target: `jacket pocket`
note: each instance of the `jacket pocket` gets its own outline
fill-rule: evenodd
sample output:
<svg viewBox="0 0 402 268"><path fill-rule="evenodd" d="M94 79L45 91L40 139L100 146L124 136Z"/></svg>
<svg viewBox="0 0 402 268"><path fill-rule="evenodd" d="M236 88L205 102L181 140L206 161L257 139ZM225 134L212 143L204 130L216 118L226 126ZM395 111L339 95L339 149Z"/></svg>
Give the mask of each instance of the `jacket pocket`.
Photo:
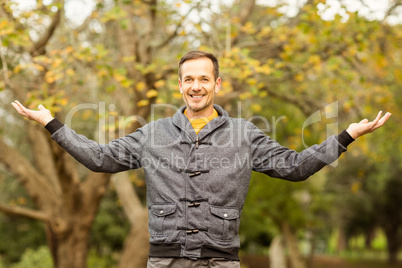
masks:
<svg viewBox="0 0 402 268"><path fill-rule="evenodd" d="M176 204L155 204L150 206L149 221L149 229L150 235L167 235L173 232L176 228L176 220L174 214L176 211Z"/></svg>
<svg viewBox="0 0 402 268"><path fill-rule="evenodd" d="M235 238L238 232L239 222L240 213L238 209L234 208L230 208L217 206L210 206L211 217L210 218L210 224L208 232L211 236L217 239L224 240L231 240Z"/></svg>

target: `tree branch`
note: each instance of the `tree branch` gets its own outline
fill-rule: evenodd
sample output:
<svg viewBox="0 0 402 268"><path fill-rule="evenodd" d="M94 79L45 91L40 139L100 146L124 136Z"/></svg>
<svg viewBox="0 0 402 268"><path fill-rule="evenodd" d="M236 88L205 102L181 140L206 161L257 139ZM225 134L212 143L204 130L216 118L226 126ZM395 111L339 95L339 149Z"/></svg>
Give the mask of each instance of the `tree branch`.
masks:
<svg viewBox="0 0 402 268"><path fill-rule="evenodd" d="M133 227L136 223L138 218L144 214L145 210L137 195L134 190L127 172L122 172L113 175L112 180L114 186L121 202L126 215Z"/></svg>
<svg viewBox="0 0 402 268"><path fill-rule="evenodd" d="M157 49L159 49L164 47L169 44L170 41L177 37L178 32L180 28L181 28L185 18L187 18L192 11L194 10L194 6L192 6L186 14L182 17L181 21L177 24L174 32L170 35L163 41L159 44L154 47Z"/></svg>
<svg viewBox="0 0 402 268"><path fill-rule="evenodd" d="M15 22L13 23L18 23L18 22L12 14L13 13L8 11L10 10L7 10L6 6L6 2L4 1L5 2L1 1L3 2L0 5L1 5L0 14L2 16L4 16L8 18L8 20Z"/></svg>
<svg viewBox="0 0 402 268"><path fill-rule="evenodd" d="M383 17L383 21L385 21L389 15L390 16L393 12L394 10L400 6L402 6L402 1L398 0L400 1L395 1L395 3L389 8L385 14L384 19Z"/></svg>
<svg viewBox="0 0 402 268"><path fill-rule="evenodd" d="M60 22L62 9L60 8L59 8L54 17L49 27L46 31L44 35L36 42L34 44L30 50L29 49L29 54L32 56L44 55L46 52L46 46L50 39L53 35L56 29Z"/></svg>
<svg viewBox="0 0 402 268"><path fill-rule="evenodd" d="M51 149L49 141L47 137L49 136L46 130L42 126L35 124L28 123L27 125L30 142L37 167L41 172L47 179L51 186L54 190L57 196L61 196L61 188L58 180L58 175L55 167L55 163Z"/></svg>
<svg viewBox="0 0 402 268"><path fill-rule="evenodd" d="M241 7L239 17L240 15L240 25L245 25L251 15L253 10L255 6L256 1L254 0L250 0L252 1L245 1L248 5L244 8L242 8ZM231 46L233 46L237 43L240 38L240 35L237 36L231 40ZM240 2L244 2L244 1L240 1Z"/></svg>
<svg viewBox="0 0 402 268"><path fill-rule="evenodd" d="M10 146L1 139L0 140L0 148L2 148L2 151L0 155L0 162L4 163L6 167L10 170L10 172L17 176L25 187L33 200L39 208L49 207L53 204L56 204L60 202L59 198L52 187L48 184L46 179L41 175L31 163L16 150Z"/></svg>
<svg viewBox="0 0 402 268"><path fill-rule="evenodd" d="M45 222L47 222L50 220L49 215L41 211L32 210L32 209L15 206L8 206L0 204L0 212L2 212L6 214L24 217L28 218Z"/></svg>
<svg viewBox="0 0 402 268"><path fill-rule="evenodd" d="M289 26L292 27L296 26L300 21L301 16L305 13L306 13L305 8L306 7L314 4L314 0L308 0L302 8L300 8L298 14L294 17L289 20Z"/></svg>
<svg viewBox="0 0 402 268"><path fill-rule="evenodd" d="M97 208L105 192L110 181L111 174L107 173L102 173L90 172L87 176L86 180L80 183L79 187L79 193L81 197L82 201L81 203L85 208L81 211L83 215L90 215L94 213L93 208Z"/></svg>
<svg viewBox="0 0 402 268"><path fill-rule="evenodd" d="M0 35L0 57L3 69L3 77L5 82L10 88L14 88L14 86L12 82L10 80L8 76L8 68L7 63L4 52L3 51L2 40Z"/></svg>
<svg viewBox="0 0 402 268"><path fill-rule="evenodd" d="M271 96L278 99L292 104L299 108L307 117L320 108L319 105L318 105L310 100L308 100L305 98L298 96L294 96L283 94L278 93L272 90L267 87L265 87L260 90L265 90Z"/></svg>

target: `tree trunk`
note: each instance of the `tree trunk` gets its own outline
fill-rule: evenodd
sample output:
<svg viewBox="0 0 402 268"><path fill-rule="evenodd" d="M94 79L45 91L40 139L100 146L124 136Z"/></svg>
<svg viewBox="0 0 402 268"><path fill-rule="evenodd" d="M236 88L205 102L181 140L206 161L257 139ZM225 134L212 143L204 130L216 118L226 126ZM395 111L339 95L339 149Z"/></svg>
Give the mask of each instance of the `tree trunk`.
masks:
<svg viewBox="0 0 402 268"><path fill-rule="evenodd" d="M131 224L131 230L125 241L124 249L120 258L118 268L140 267L146 267L147 260L149 249L149 244L148 219L147 209L143 206L134 190L127 172L115 174L112 178L112 181L115 187L124 210Z"/></svg>
<svg viewBox="0 0 402 268"><path fill-rule="evenodd" d="M102 198L104 194L106 186L110 179L110 175L102 173L93 173L91 172L84 181L80 182L67 178L60 174L60 180L62 181L63 195L63 202L60 207L55 209L58 213L53 215L50 221L50 231L47 232L48 237L48 241L51 241L51 251L54 255L55 268L87 268L87 258L89 247L89 240L90 232Z"/></svg>
<svg viewBox="0 0 402 268"><path fill-rule="evenodd" d="M143 213L143 215L136 220L136 224L131 227L130 233L126 239L123 251L121 256L119 262L118 268L129 268L146 267L148 254L149 250L149 234L147 226L148 218L147 213Z"/></svg>
<svg viewBox="0 0 402 268"><path fill-rule="evenodd" d="M339 255L343 250L344 252L348 246L348 240L345 233L343 226L342 225L339 229L339 232L337 242L337 246L336 250Z"/></svg>
<svg viewBox="0 0 402 268"><path fill-rule="evenodd" d="M304 261L299 250L299 249L295 235L289 226L286 222L283 222L281 227L283 233L286 246L288 250L290 263L292 268L306 268L305 262Z"/></svg>
<svg viewBox="0 0 402 268"><path fill-rule="evenodd" d="M388 259L388 263L391 265L395 265L397 262L397 258L399 249L401 245L401 237L398 233L398 227L394 228L387 228L387 230L385 230L387 241Z"/></svg>
<svg viewBox="0 0 402 268"><path fill-rule="evenodd" d="M271 243L269 255L270 257L270 268L286 268L286 261L282 236L279 235L274 237L273 241Z"/></svg>
<svg viewBox="0 0 402 268"><path fill-rule="evenodd" d="M87 262L88 246L90 226L76 222L72 227L71 231L56 238L57 242L57 254L55 262L55 268L66 268L70 267L79 268L83 268L87 267Z"/></svg>

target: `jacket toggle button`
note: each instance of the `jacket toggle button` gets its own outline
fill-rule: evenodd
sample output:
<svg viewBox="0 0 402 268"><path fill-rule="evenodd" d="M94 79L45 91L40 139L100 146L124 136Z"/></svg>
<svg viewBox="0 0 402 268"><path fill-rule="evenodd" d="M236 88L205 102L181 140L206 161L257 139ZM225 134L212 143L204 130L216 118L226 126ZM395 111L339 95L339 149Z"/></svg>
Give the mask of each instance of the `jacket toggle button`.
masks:
<svg viewBox="0 0 402 268"><path fill-rule="evenodd" d="M200 203L196 202L193 202L189 204L188 203L188 207L196 207L200 206Z"/></svg>
<svg viewBox="0 0 402 268"><path fill-rule="evenodd" d="M199 172L194 172L189 174L189 177L193 177L196 176L201 175L201 172L197 171Z"/></svg>
<svg viewBox="0 0 402 268"><path fill-rule="evenodd" d="M186 233L189 234L195 234L199 232L199 230L195 229L193 230L186 230Z"/></svg>

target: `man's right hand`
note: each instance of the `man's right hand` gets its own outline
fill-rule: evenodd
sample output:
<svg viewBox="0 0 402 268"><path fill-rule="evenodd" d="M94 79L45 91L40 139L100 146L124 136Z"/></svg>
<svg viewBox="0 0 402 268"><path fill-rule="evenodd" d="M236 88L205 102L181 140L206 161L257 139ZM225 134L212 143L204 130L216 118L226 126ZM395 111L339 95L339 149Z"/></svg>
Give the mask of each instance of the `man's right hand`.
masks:
<svg viewBox="0 0 402 268"><path fill-rule="evenodd" d="M35 121L45 126L53 119L50 110L46 109L41 103L38 107L39 111L32 110L28 109L22 105L19 101L16 100L15 102L12 102L12 105L18 112L20 114L31 120Z"/></svg>

